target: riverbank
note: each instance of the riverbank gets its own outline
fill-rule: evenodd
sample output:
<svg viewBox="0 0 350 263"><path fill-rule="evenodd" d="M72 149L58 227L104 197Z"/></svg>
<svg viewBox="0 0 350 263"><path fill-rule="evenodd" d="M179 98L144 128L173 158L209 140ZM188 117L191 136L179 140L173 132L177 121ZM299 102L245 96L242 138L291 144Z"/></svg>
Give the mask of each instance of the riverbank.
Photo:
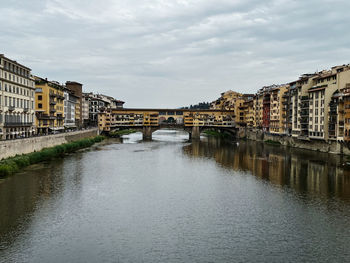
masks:
<svg viewBox="0 0 350 263"><path fill-rule="evenodd" d="M350 149L344 142L340 142L335 140L331 140L327 141L307 139L304 140L297 138L289 136L284 136L268 134L258 130L259 131L245 130L246 131L240 130L238 138L241 139L246 139L256 141L263 142L271 144L280 145L297 148L327 153L337 154L344 155L350 155Z"/></svg>
<svg viewBox="0 0 350 263"><path fill-rule="evenodd" d="M13 140L0 141L0 160L4 159L18 155L30 153L39 151L43 149L75 141L86 138L90 138L99 135L99 132L97 128L82 130L78 131L62 133L51 135L39 136Z"/></svg>
<svg viewBox="0 0 350 263"><path fill-rule="evenodd" d="M102 136L95 136L97 137L83 139L76 141L55 146L54 147L46 148L40 151L27 154L24 154L13 157L8 158L0 161L0 177L8 176L20 171L21 169L30 165L38 163L59 157L63 157L66 154L74 152L80 149L89 147L98 142L100 142L105 138Z"/></svg>
<svg viewBox="0 0 350 263"><path fill-rule="evenodd" d="M128 129L126 130L122 130L111 132L108 134L108 137L115 138L119 138L124 135L128 135L134 133L138 132L137 131L133 129Z"/></svg>

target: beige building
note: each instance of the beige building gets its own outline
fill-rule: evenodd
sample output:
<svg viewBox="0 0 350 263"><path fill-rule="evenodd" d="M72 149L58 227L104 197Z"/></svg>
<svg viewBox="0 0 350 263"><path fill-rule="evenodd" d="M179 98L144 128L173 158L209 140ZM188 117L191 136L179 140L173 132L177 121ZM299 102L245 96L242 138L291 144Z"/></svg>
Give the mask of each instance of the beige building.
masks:
<svg viewBox="0 0 350 263"><path fill-rule="evenodd" d="M291 110L292 118L292 136L302 138L308 138L309 112L309 97L308 90L312 87L314 82L313 80L318 74L305 74L300 77L298 81L295 82L295 86L292 87L291 100L291 104L292 112Z"/></svg>
<svg viewBox="0 0 350 263"><path fill-rule="evenodd" d="M314 85L308 90L309 96L309 137L312 139L320 139L324 140L333 139L339 139L343 136L344 126L342 122L344 121L343 110L343 105L339 103L338 96L340 91L345 89L347 84L350 83L350 66L337 66L328 71L322 71L313 79ZM337 105L333 105L335 98L337 102ZM341 130L339 130L341 123L342 125ZM332 116L337 118L331 118ZM336 124L331 126L330 124Z"/></svg>
<svg viewBox="0 0 350 263"><path fill-rule="evenodd" d="M0 139L11 139L28 137L34 134L36 130L35 128L34 91L35 89L33 77L31 75L31 69L22 65L17 62L6 57L2 54L0 54Z"/></svg>
<svg viewBox="0 0 350 263"><path fill-rule="evenodd" d="M82 100L82 112L83 126L85 127L89 125L89 101L88 97L84 96L86 95L84 93Z"/></svg>
<svg viewBox="0 0 350 263"><path fill-rule="evenodd" d="M284 109L283 101L283 97L288 91L288 85L282 85L282 86L274 88L270 91L270 117L269 130L271 134L284 135L286 134L286 131L284 123L286 119L286 112Z"/></svg>

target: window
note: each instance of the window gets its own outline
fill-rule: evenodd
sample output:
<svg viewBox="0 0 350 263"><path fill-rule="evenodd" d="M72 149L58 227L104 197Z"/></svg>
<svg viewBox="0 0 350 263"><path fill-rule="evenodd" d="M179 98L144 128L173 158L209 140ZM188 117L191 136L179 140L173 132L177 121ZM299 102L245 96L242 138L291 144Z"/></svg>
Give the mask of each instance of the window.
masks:
<svg viewBox="0 0 350 263"><path fill-rule="evenodd" d="M39 110L40 109L42 108L42 104L40 102L38 105Z"/></svg>
<svg viewBox="0 0 350 263"><path fill-rule="evenodd" d="M38 100L42 100L42 95L38 95Z"/></svg>

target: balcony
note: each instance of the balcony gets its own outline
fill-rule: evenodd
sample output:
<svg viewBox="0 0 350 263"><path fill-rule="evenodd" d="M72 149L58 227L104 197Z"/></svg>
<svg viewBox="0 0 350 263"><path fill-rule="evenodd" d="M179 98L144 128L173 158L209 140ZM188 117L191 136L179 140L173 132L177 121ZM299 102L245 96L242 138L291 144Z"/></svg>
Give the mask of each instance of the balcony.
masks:
<svg viewBox="0 0 350 263"><path fill-rule="evenodd" d="M23 112L28 112L29 110L29 108L23 108Z"/></svg>
<svg viewBox="0 0 350 263"><path fill-rule="evenodd" d="M50 112L53 113L57 111L53 108L50 108Z"/></svg>
<svg viewBox="0 0 350 263"><path fill-rule="evenodd" d="M31 122L5 122L4 125L4 127L28 127L32 126L33 123Z"/></svg>
<svg viewBox="0 0 350 263"><path fill-rule="evenodd" d="M56 105L56 101L52 100L50 100L50 104L52 105Z"/></svg>
<svg viewBox="0 0 350 263"><path fill-rule="evenodd" d="M10 106L9 105L8 110L11 111L15 110L15 106Z"/></svg>

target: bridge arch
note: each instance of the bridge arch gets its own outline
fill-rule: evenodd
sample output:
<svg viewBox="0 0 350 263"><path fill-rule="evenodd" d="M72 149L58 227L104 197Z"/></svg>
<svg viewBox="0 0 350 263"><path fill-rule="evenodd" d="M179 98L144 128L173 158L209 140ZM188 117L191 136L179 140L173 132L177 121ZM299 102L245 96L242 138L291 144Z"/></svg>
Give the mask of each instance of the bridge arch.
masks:
<svg viewBox="0 0 350 263"><path fill-rule="evenodd" d="M212 130L220 132L226 132L230 134L234 137L236 136L237 132L235 128L220 127L210 126L190 126L178 125L175 123L167 123L157 126L146 126L132 127L132 130L133 129L143 133L143 139L147 140L151 140L152 138L152 134L157 131L160 130L165 129L182 130L188 133L189 135L189 139L200 139L200 134L208 130ZM119 128L111 131L113 131L126 129L130 129L131 127L123 127L125 128Z"/></svg>

